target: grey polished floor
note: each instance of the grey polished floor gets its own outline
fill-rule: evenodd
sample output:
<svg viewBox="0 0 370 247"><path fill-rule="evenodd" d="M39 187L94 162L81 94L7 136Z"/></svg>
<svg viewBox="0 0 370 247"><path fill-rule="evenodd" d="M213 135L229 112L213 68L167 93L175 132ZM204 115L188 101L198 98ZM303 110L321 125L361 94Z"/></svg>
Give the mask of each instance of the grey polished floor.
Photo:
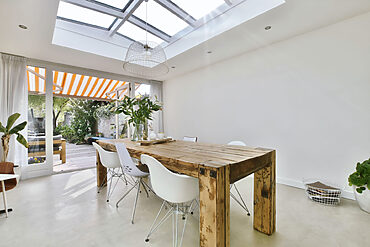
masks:
<svg viewBox="0 0 370 247"><path fill-rule="evenodd" d="M142 193L138 204L136 221L133 226L130 222L131 210L133 205L134 193L128 196L117 210L114 204L125 190L123 183L118 186L109 204L105 202L105 191L99 194L96 193L95 178L95 169L81 171L22 181L17 188L8 192L8 200L10 205L14 210L7 219L1 214L0 219L0 246L79 246L140 246L172 246L171 222L169 221L153 235L150 243L145 243L144 238L161 204L161 200L152 195L149 199ZM341 206L335 207L322 206L308 200L302 190L297 189L282 185L277 185L277 232L272 236L267 236L253 230L251 217L246 216L244 212L236 203L232 202L231 207L231 246L285 246L326 246L361 247L368 246L370 242L370 215L360 210L355 201L343 200ZM189 221L186 229L184 246L199 246L197 212ZM247 205L252 209L252 179L248 178L238 182L239 187L243 193L247 195Z"/></svg>

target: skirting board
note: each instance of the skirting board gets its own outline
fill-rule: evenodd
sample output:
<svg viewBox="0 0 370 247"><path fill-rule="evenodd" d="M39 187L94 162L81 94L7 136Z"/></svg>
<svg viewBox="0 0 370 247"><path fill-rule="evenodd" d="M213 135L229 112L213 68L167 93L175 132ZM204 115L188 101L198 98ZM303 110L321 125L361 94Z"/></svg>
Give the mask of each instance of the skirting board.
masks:
<svg viewBox="0 0 370 247"><path fill-rule="evenodd" d="M301 181L290 179L285 178L277 177L277 183L286 185L297 188L304 189L305 189L305 187L302 181ZM342 190L342 197L348 199L355 200L355 199L354 195L352 191L344 190Z"/></svg>

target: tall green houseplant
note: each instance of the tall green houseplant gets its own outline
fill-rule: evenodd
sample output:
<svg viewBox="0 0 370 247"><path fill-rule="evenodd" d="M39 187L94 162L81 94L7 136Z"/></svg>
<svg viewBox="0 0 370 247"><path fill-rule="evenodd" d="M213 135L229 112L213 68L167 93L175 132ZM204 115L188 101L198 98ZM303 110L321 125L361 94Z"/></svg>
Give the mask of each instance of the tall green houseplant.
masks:
<svg viewBox="0 0 370 247"><path fill-rule="evenodd" d="M0 121L0 133L4 133L3 134L1 138L3 150L3 153L2 162L6 162L7 160L9 149L9 143L10 139L13 134L17 135L16 140L25 147L28 148L28 144L26 140L22 134L20 134L20 130L21 132L25 127L27 125L27 121L25 121L19 124L14 127L13 126L16 121L20 116L20 114L19 113L15 113L8 118L6 126L4 126Z"/></svg>

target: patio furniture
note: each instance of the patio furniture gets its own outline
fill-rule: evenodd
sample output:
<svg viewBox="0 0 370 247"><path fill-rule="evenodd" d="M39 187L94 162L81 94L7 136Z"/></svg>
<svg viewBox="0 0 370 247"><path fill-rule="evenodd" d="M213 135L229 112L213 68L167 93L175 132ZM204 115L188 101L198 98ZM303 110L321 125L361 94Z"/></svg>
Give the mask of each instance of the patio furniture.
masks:
<svg viewBox="0 0 370 247"><path fill-rule="evenodd" d="M7 204L6 191L13 189L17 184L17 178L20 176L14 174L14 164L10 162L4 162L0 163L0 180L1 184L0 191L3 194L4 210L0 210L0 214L1 214L5 213L7 218L8 216L8 212L12 212L12 209L8 208Z"/></svg>
<svg viewBox="0 0 370 247"><path fill-rule="evenodd" d="M177 174L170 171L154 158L143 153L141 156L141 163L147 165L149 168L153 189L158 196L164 200L160 209L150 229L145 241L149 243L149 238L172 214L173 238L173 247L181 247L184 235L187 220L187 216L190 212L195 199L199 193L199 189L198 179L185 175ZM182 219L184 220L182 233L181 236L180 241L178 241L178 214L182 215ZM170 209L158 223L157 221L165 205L168 205ZM190 202L190 205L186 204Z"/></svg>
<svg viewBox="0 0 370 247"><path fill-rule="evenodd" d="M28 139L29 148L28 149L28 157L35 157L46 156L46 141L45 136L29 136ZM62 163L66 163L66 140L61 137L63 136L59 135L53 137L53 152L54 156L56 154L60 156L60 161L61 159Z"/></svg>
<svg viewBox="0 0 370 247"><path fill-rule="evenodd" d="M97 141L101 146L110 151L116 151L115 144L120 142L124 142L132 158L140 158L141 154L146 154L152 156L168 169L182 174L194 177L199 179L200 217L200 246L226 246L230 246L230 185L247 176L254 173L254 214L253 225L255 229L265 234L270 235L275 232L276 222L276 193L275 160L276 154L275 150L262 148L255 148L239 146L223 145L177 141L166 143L147 146L140 146L128 139L118 139L114 140L103 140ZM107 173L98 158L97 160L97 177L98 185L102 181Z"/></svg>

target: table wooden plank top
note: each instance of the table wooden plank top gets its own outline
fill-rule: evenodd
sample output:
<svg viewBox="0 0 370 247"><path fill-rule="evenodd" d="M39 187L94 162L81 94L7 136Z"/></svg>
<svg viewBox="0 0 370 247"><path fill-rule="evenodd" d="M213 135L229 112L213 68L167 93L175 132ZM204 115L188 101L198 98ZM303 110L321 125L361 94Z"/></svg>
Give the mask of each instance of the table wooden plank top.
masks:
<svg viewBox="0 0 370 247"><path fill-rule="evenodd" d="M165 143L146 146L141 146L127 139L114 139L108 140L105 139L97 141L105 150L116 151L115 147L115 143L120 142L124 142L132 157L140 159L140 154L147 154L157 159L164 164L170 169L192 176L197 177L199 165L217 168L230 165L231 167L230 177L233 182L252 173L268 163L272 153L274 150L270 149L239 146L189 142L177 140L172 142ZM238 170L244 167L242 175ZM254 165L252 166L248 166L248 162Z"/></svg>

